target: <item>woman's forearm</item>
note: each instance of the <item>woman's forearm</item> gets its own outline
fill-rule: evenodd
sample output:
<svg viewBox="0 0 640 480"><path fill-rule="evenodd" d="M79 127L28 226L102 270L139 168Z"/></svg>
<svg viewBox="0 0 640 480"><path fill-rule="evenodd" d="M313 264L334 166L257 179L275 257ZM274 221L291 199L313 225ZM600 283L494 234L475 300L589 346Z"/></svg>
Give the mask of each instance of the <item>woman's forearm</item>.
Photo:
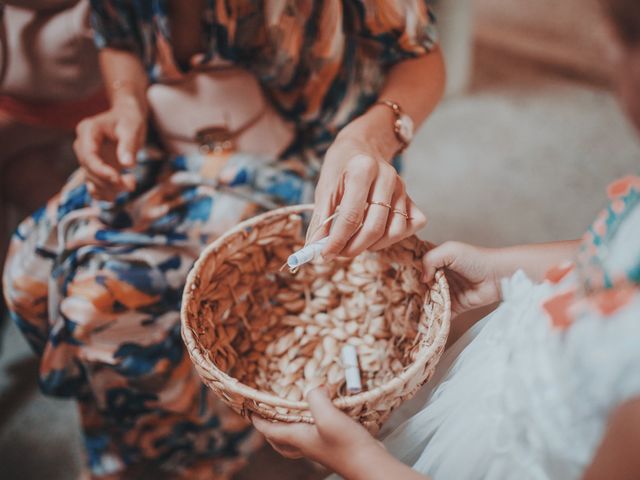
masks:
<svg viewBox="0 0 640 480"><path fill-rule="evenodd" d="M432 52L420 57L403 61L393 66L388 73L385 84L379 96L380 100L390 100L399 104L407 115L411 117L417 129L434 109L443 95L445 80L445 71L441 51L436 47ZM393 128L395 118L393 113L388 107L381 105L374 105L364 114L353 121L340 132L340 137L354 137L360 140L365 140L377 148L382 157L390 161L401 146Z"/></svg>
<svg viewBox="0 0 640 480"><path fill-rule="evenodd" d="M495 255L495 263L497 267L497 275L501 278L508 277L521 268L533 281L542 281L546 272L552 267L561 263L564 261L571 260L576 252L580 242L579 240L537 244L524 245L502 248L493 250L493 255Z"/></svg>
<svg viewBox="0 0 640 480"><path fill-rule="evenodd" d="M100 63L105 85L113 109L119 106L133 106L137 108L145 115L147 110L146 90L148 86L148 79L141 62L137 56L131 52L108 48L106 48L100 51Z"/></svg>

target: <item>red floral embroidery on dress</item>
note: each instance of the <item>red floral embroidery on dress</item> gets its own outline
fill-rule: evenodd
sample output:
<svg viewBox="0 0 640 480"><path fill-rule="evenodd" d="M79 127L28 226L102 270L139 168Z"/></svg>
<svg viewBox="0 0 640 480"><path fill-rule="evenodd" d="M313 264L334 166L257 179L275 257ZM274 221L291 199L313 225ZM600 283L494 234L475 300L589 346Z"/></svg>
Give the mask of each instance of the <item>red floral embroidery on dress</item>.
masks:
<svg viewBox="0 0 640 480"><path fill-rule="evenodd" d="M608 272L604 261L610 241L620 224L624 220L627 211L637 205L640 188L640 176L629 175L610 184L607 190L610 201L609 205L598 214L590 229L585 232L574 263L566 262L550 269L545 276L546 280L555 285L559 284L571 271L576 271L576 287L569 291L565 290L547 299L542 305L544 311L548 314L551 324L557 329L567 329L582 313L596 313L606 318L629 303L640 291L638 285L625 275L618 275L614 272Z"/></svg>
<svg viewBox="0 0 640 480"><path fill-rule="evenodd" d="M633 175L629 175L613 182L608 186L607 192L610 199L615 199L623 196L628 195L633 188L640 190L640 177Z"/></svg>
<svg viewBox="0 0 640 480"><path fill-rule="evenodd" d="M555 266L550 268L545 274L545 280L553 284L557 284L561 282L567 275L569 273L575 269L575 263L568 261Z"/></svg>
<svg viewBox="0 0 640 480"><path fill-rule="evenodd" d="M625 284L616 287L598 292L589 297L589 302L598 312L604 316L609 316L613 314L621 308L630 303L631 301L638 292L638 288L634 285L630 284Z"/></svg>
<svg viewBox="0 0 640 480"><path fill-rule="evenodd" d="M623 213L625 209L625 203L623 199L618 198L618 199L612 201L610 206L612 210L615 214L619 215Z"/></svg>
<svg viewBox="0 0 640 480"><path fill-rule="evenodd" d="M575 316L573 310L575 305L576 295L576 289L571 290L555 295L546 300L542 305L543 310L548 314L553 327L562 330L566 329L572 325Z"/></svg>

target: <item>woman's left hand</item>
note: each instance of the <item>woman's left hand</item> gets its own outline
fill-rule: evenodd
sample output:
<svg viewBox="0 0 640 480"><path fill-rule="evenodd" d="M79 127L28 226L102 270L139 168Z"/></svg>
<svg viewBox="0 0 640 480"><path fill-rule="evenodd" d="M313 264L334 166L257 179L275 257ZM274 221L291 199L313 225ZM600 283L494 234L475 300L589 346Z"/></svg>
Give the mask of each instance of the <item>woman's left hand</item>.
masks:
<svg viewBox="0 0 640 480"><path fill-rule="evenodd" d="M426 218L407 194L404 183L394 168L375 147L375 143L359 139L354 136L339 135L327 152L316 189L314 214L309 229L308 242L315 241L329 234L329 240L321 252L326 261L339 256L355 256L367 249L374 250L384 248L413 234L426 224ZM328 225L323 228L319 228L323 221L332 215L337 208L338 212L329 233Z"/></svg>
<svg viewBox="0 0 640 480"><path fill-rule="evenodd" d="M361 472L368 459L385 452L383 448L364 428L334 406L323 389L314 389L306 397L316 424L271 422L258 416L253 416L252 421L257 430L263 434L276 451L288 458L306 457L323 465L329 469L346 477L351 477L353 472Z"/></svg>

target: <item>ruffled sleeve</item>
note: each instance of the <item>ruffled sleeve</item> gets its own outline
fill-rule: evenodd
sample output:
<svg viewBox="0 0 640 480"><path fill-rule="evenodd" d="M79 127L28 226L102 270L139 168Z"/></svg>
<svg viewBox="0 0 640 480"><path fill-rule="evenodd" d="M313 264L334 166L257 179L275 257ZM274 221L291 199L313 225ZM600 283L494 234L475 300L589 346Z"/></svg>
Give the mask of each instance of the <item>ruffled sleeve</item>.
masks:
<svg viewBox="0 0 640 480"><path fill-rule="evenodd" d="M345 0L345 34L354 35L363 48L365 52L380 59L386 67L402 60L426 54L433 49L437 42L437 32L435 26L435 18L424 0Z"/></svg>

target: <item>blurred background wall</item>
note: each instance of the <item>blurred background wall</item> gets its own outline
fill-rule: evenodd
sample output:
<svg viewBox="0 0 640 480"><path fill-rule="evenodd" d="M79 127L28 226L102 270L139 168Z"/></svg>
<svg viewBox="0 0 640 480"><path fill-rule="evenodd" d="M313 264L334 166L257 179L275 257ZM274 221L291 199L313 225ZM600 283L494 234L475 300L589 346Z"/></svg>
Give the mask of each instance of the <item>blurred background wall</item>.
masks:
<svg viewBox="0 0 640 480"><path fill-rule="evenodd" d="M439 0L437 4L444 51L449 69L449 96L423 128L409 151L406 166L408 186L417 203L427 212L431 222L422 234L435 242L450 238L492 245L578 237L605 202L604 188L610 181L626 172L637 170L640 150L608 87L608 67L606 59L606 40L596 0L541 0L534 2L519 0ZM465 63L463 38L468 24L472 40L469 62ZM466 86L466 92L460 93L460 86ZM469 77L462 75L468 69Z"/></svg>

